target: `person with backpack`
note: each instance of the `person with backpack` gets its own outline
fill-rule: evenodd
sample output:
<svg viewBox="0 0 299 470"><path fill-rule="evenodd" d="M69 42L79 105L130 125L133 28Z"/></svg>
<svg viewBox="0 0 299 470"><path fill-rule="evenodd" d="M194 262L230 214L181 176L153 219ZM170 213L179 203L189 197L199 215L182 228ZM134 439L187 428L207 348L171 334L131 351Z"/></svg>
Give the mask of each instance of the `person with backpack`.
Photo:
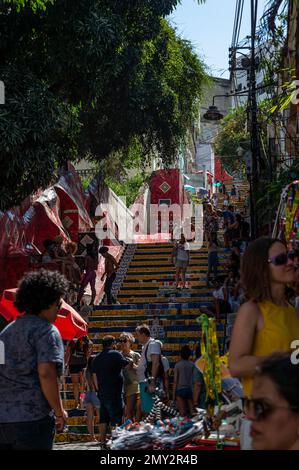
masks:
<svg viewBox="0 0 299 470"><path fill-rule="evenodd" d="M161 356L161 343L150 337L150 329L147 324L136 327L136 335L139 343L142 347L141 357L137 367L137 373L140 389L141 407L143 413L150 413L153 407L154 403L153 399L157 388L161 388L161 384L164 374L164 369Z"/></svg>

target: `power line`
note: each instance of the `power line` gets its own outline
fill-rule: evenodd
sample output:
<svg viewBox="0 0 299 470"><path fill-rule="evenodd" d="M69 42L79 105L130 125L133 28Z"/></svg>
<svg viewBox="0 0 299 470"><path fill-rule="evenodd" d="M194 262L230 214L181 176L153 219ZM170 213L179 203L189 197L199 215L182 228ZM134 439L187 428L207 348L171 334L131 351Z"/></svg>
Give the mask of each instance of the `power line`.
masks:
<svg viewBox="0 0 299 470"><path fill-rule="evenodd" d="M241 7L240 18L239 22L239 26L237 34L236 45L238 45L239 41L240 32L242 21L244 5L244 0L242 0Z"/></svg>

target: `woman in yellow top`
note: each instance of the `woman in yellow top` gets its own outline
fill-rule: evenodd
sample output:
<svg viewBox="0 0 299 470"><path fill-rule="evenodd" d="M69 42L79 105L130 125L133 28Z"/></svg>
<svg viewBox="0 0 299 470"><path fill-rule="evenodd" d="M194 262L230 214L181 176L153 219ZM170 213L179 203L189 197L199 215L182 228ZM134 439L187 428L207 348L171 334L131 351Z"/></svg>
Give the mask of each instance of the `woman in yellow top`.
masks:
<svg viewBox="0 0 299 470"><path fill-rule="evenodd" d="M299 312L287 302L285 291L286 285L294 282L295 270L293 261L288 254L285 244L279 240L268 238L259 238L250 244L243 257L241 272L241 280L247 300L239 309L235 323L231 340L229 354L229 368L233 377L238 377L242 379L245 396L250 396L252 387L253 377L256 367L260 365L264 357L275 352L292 350L292 341L299 339Z"/></svg>

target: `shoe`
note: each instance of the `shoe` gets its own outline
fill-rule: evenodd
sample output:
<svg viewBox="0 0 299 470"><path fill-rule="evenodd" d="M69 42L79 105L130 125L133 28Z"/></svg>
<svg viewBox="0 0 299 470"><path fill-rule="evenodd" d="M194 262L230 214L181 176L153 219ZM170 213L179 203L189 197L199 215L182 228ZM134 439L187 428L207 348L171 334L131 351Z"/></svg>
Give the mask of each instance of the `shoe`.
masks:
<svg viewBox="0 0 299 470"><path fill-rule="evenodd" d="M101 450L110 450L110 447L105 443L103 443L99 442L100 451Z"/></svg>

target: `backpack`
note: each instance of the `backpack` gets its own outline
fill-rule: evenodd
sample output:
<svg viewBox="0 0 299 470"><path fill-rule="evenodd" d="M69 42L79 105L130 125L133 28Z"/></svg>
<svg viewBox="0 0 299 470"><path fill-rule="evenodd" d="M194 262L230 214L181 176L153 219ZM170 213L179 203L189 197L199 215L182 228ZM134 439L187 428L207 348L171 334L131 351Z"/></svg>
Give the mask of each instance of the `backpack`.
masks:
<svg viewBox="0 0 299 470"><path fill-rule="evenodd" d="M151 342L149 342L146 348L145 353L146 366L145 373L145 377L148 378L152 376L152 362L147 360L147 354L150 343ZM161 357L161 353L159 356L159 365L157 378L162 378L164 375L164 368Z"/></svg>

